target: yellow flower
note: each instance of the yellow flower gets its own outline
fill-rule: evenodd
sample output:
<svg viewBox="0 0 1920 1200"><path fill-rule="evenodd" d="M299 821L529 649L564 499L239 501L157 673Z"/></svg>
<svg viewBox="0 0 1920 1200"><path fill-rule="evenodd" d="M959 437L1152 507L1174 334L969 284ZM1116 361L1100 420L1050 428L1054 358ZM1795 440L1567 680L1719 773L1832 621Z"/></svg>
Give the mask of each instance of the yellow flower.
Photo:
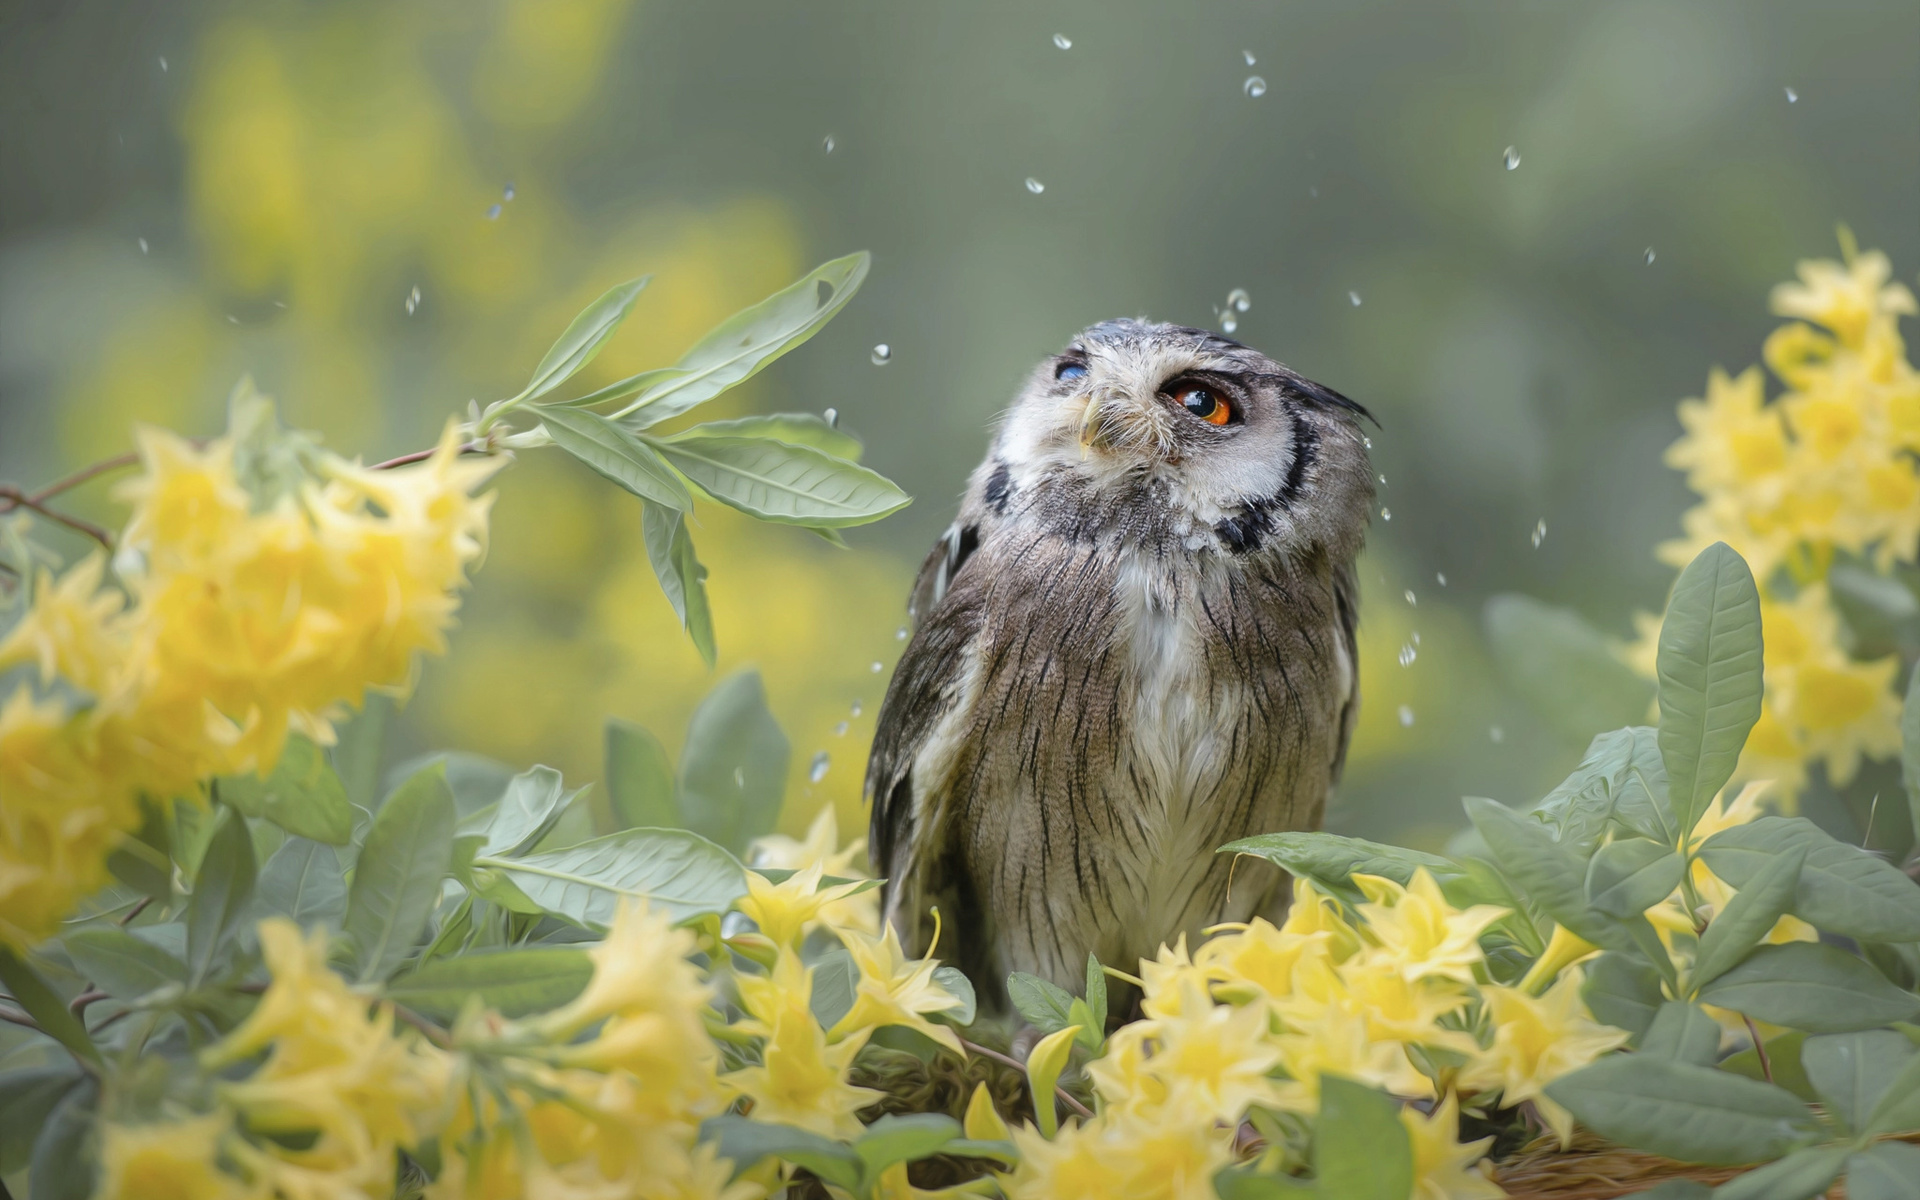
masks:
<svg viewBox="0 0 1920 1200"><path fill-rule="evenodd" d="M825 910L863 885L857 881L820 888L824 864L816 863L794 873L781 883L775 884L757 871L746 872L747 894L735 902L735 907L755 923L761 933L776 945L797 948L807 929L820 921Z"/></svg>
<svg viewBox="0 0 1920 1200"><path fill-rule="evenodd" d="M1268 1016L1264 1005L1215 1005L1207 999L1203 985L1191 979L1183 985L1192 992L1182 1001L1179 1014L1147 1022L1144 1035L1156 1044L1143 1069L1161 1083L1160 1092L1187 1111L1209 1113L1213 1119L1235 1125L1250 1105L1272 1103L1278 1093L1269 1075L1280 1063L1280 1053L1268 1037Z"/></svg>
<svg viewBox="0 0 1920 1200"><path fill-rule="evenodd" d="M1231 1129L1213 1122L1201 1111L1172 1111L1137 1117L1124 1112L1103 1113L1085 1124L1068 1123L1050 1142L1029 1125L1013 1131L1014 1140L1022 1161L1001 1184L1010 1200L1214 1200L1213 1176L1231 1161Z"/></svg>
<svg viewBox="0 0 1920 1200"><path fill-rule="evenodd" d="M844 879L867 879L871 875L859 865L866 852L866 838L857 837L838 849L837 819L833 805L824 805L809 826L806 837L799 841L779 834L756 839L749 849L749 864L755 867L795 870L819 864L826 875ZM852 930L874 936L879 933L878 888L857 894L849 894L823 907L818 918L830 928Z"/></svg>
<svg viewBox="0 0 1920 1200"><path fill-rule="evenodd" d="M1688 433L1666 451L1666 464L1688 472L1688 483L1697 491L1748 486L1780 472L1786 467L1789 447L1780 412L1764 406L1764 383L1759 369L1751 368L1731 380L1718 367L1711 371L1704 400L1682 400L1678 417Z"/></svg>
<svg viewBox="0 0 1920 1200"><path fill-rule="evenodd" d="M93 1200L236 1200L259 1192L218 1167L221 1145L231 1126L230 1118L221 1113L185 1120L137 1125L103 1122L100 1127L99 1175Z"/></svg>
<svg viewBox="0 0 1920 1200"><path fill-rule="evenodd" d="M1473 968L1484 960L1477 939L1486 928L1509 911L1496 906L1476 905L1464 911L1454 909L1444 898L1437 883L1425 868L1418 868L1406 888L1387 878L1356 874L1352 880L1369 899L1359 909L1369 935L1407 979L1439 978L1468 983L1473 980Z"/></svg>
<svg viewBox="0 0 1920 1200"><path fill-rule="evenodd" d="M643 1013L686 1016L690 1028L699 1028L699 1014L712 998L712 991L690 959L698 944L691 931L675 928L668 914L652 910L644 900L621 903L605 938L588 952L595 970L586 988L570 1003L538 1019L541 1028L554 1037L565 1037L609 1016Z"/></svg>
<svg viewBox="0 0 1920 1200"><path fill-rule="evenodd" d="M1433 1095L1432 1082L1412 1065L1402 1042L1377 1040L1370 1035L1366 1015L1341 1005L1329 1005L1311 1022L1274 1037L1284 1069L1291 1078L1279 1085L1277 1106L1305 1114L1317 1110L1321 1076L1331 1074L1353 1079L1404 1097L1424 1097Z"/></svg>
<svg viewBox="0 0 1920 1200"><path fill-rule="evenodd" d="M1458 1101L1450 1092L1429 1117L1410 1106L1402 1106L1399 1116L1408 1133L1412 1148L1415 1184L1409 1200L1498 1200L1507 1194L1488 1175L1485 1154L1493 1139L1487 1138L1465 1144L1458 1142Z"/></svg>
<svg viewBox="0 0 1920 1200"><path fill-rule="evenodd" d="M1184 985L1190 981L1198 981L1202 986L1200 994L1205 995L1205 987L1211 980L1212 972L1195 964L1188 950L1186 936L1182 932L1173 947L1163 944L1154 960L1140 960L1140 971L1143 995L1142 1010L1146 1016L1155 1018L1179 1015L1181 1005L1188 996L1195 994Z"/></svg>
<svg viewBox="0 0 1920 1200"><path fill-rule="evenodd" d="M797 1126L831 1138L849 1140L858 1137L863 1127L855 1114L879 1098L881 1093L847 1084L846 1075L854 1057L865 1044L870 1030L859 1029L832 1045L811 1012L812 974L792 952L782 952L769 976L739 976L740 1001L750 1017L735 1024L737 1029L764 1039L761 1065L741 1068L723 1076L724 1082L752 1101L751 1115L760 1120Z"/></svg>
<svg viewBox="0 0 1920 1200"><path fill-rule="evenodd" d="M1332 933L1324 929L1306 934L1280 928L1257 916L1251 923L1205 941L1193 955L1194 964L1216 982L1215 995L1241 1003L1256 999L1264 1002L1290 994L1296 970L1306 961L1331 965Z"/></svg>
<svg viewBox="0 0 1920 1200"><path fill-rule="evenodd" d="M1629 1034L1593 1021L1579 995L1584 972L1572 966L1543 994L1536 998L1523 989L1488 984L1480 989L1494 1033L1493 1044L1476 1056L1460 1077L1462 1090L1499 1090L1506 1106L1531 1099L1547 1124L1565 1144L1572 1131L1572 1115L1545 1096L1544 1089L1551 1082L1625 1043Z"/></svg>
<svg viewBox="0 0 1920 1200"><path fill-rule="evenodd" d="M1520 984L1521 989L1531 992L1537 990L1541 984L1557 976L1560 971L1596 952L1599 948L1562 926L1556 925L1547 947L1530 968Z"/></svg>
<svg viewBox="0 0 1920 1200"><path fill-rule="evenodd" d="M925 1015L953 1011L965 1006L963 1000L945 990L933 977L939 963L935 959L907 960L894 929L889 925L878 938L847 931L841 935L859 973L853 1007L836 1023L830 1035L835 1041L888 1024L910 1027L959 1054L959 1038L951 1027L932 1023Z"/></svg>
<svg viewBox="0 0 1920 1200"><path fill-rule="evenodd" d="M1893 271L1888 256L1876 250L1861 254L1848 253L1845 265L1826 260L1804 260L1798 264L1799 283L1783 283L1774 288L1770 302L1776 314L1811 321L1830 329L1844 345L1857 346L1863 342L1875 318L1917 314L1915 297L1902 283L1888 283Z"/></svg>

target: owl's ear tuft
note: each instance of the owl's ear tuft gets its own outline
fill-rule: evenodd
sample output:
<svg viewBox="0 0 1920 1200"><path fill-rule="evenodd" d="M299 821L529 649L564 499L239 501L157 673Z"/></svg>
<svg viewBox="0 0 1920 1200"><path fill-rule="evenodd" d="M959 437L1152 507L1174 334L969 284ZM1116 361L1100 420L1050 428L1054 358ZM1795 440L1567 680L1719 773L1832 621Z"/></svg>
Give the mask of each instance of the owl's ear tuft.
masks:
<svg viewBox="0 0 1920 1200"><path fill-rule="evenodd" d="M1288 384L1290 390L1309 403L1322 407L1343 410L1373 423L1377 429L1381 427L1379 421L1366 407L1331 388L1295 374L1289 373Z"/></svg>

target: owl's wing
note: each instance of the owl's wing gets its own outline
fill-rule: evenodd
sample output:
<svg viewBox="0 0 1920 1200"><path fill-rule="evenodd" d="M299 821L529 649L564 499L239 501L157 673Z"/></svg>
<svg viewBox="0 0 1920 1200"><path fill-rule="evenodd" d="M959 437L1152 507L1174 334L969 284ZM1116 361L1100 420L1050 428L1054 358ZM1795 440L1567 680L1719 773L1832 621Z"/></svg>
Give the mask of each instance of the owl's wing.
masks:
<svg viewBox="0 0 1920 1200"><path fill-rule="evenodd" d="M1335 633L1347 666L1347 693L1340 713L1336 749L1331 771L1330 786L1339 782L1357 718L1359 702L1359 685L1357 647L1357 626L1359 611L1357 570L1351 562L1336 568L1333 581L1337 621Z"/></svg>

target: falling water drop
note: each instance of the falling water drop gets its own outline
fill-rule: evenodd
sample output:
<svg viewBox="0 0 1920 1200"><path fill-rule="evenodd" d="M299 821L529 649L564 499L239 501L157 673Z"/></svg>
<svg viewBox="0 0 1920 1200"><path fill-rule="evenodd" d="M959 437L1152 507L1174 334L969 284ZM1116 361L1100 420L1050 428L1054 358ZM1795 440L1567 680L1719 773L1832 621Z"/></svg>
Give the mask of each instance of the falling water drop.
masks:
<svg viewBox="0 0 1920 1200"><path fill-rule="evenodd" d="M884 366L890 362L892 355L890 345L886 343L879 343L874 346L870 354L870 361L877 366Z"/></svg>
<svg viewBox="0 0 1920 1200"><path fill-rule="evenodd" d="M1243 313L1249 311L1251 304L1250 295L1245 289L1235 288L1229 294L1227 298L1228 306L1235 311Z"/></svg>
<svg viewBox="0 0 1920 1200"><path fill-rule="evenodd" d="M909 635L908 627L902 626L896 629L895 637L897 641L903 641L907 639Z"/></svg>
<svg viewBox="0 0 1920 1200"><path fill-rule="evenodd" d="M882 662L876 660L872 663L870 668L871 672L876 674L880 673L884 670L884 666Z"/></svg>
<svg viewBox="0 0 1920 1200"><path fill-rule="evenodd" d="M1254 75L1248 77L1242 86L1246 95L1252 98L1258 98L1265 95L1268 85L1262 76Z"/></svg>
<svg viewBox="0 0 1920 1200"><path fill-rule="evenodd" d="M1403 668L1411 666L1417 658L1417 651L1412 644L1403 644L1398 655L1398 662Z"/></svg>
<svg viewBox="0 0 1920 1200"><path fill-rule="evenodd" d="M1231 334L1237 331L1238 324L1236 315L1229 309L1219 313L1219 319L1222 332Z"/></svg>
<svg viewBox="0 0 1920 1200"><path fill-rule="evenodd" d="M1503 150L1502 160L1505 168L1510 171L1516 170L1521 161L1521 156L1516 147L1510 145Z"/></svg>
<svg viewBox="0 0 1920 1200"><path fill-rule="evenodd" d="M849 732L850 724L847 720L842 720L833 727L833 732L835 736L844 736Z"/></svg>
<svg viewBox="0 0 1920 1200"><path fill-rule="evenodd" d="M1389 508L1383 506L1381 510L1381 517L1384 522L1389 522L1393 519Z"/></svg>
<svg viewBox="0 0 1920 1200"><path fill-rule="evenodd" d="M1255 65L1257 60L1252 51L1243 49L1243 57L1246 65L1250 67Z"/></svg>
<svg viewBox="0 0 1920 1200"><path fill-rule="evenodd" d="M850 709L850 715L855 718L861 717L863 706L861 701L857 699L852 702Z"/></svg>
<svg viewBox="0 0 1920 1200"><path fill-rule="evenodd" d="M169 64L166 56L158 56L158 64L163 73L169 72ZM1791 89L1789 89L1789 95L1792 96Z"/></svg>
<svg viewBox="0 0 1920 1200"><path fill-rule="evenodd" d="M733 772L734 783L737 788L744 790L745 786L744 770L740 767L736 767Z"/></svg>
<svg viewBox="0 0 1920 1200"><path fill-rule="evenodd" d="M1498 744L1504 742L1504 731L1502 727L1498 725L1494 725L1489 727L1489 737L1491 742Z"/></svg>
<svg viewBox="0 0 1920 1200"><path fill-rule="evenodd" d="M1403 594L1406 603L1410 606L1417 606L1417 599L1415 593L1410 589L1406 589Z"/></svg>
<svg viewBox="0 0 1920 1200"><path fill-rule="evenodd" d="M837 428L839 415L836 408L829 407L823 411L822 417L826 424L831 428Z"/></svg>
<svg viewBox="0 0 1920 1200"><path fill-rule="evenodd" d="M1531 540L1534 548L1538 548L1546 536L1547 528L1545 520L1541 518L1537 523L1532 532Z"/></svg>
<svg viewBox="0 0 1920 1200"><path fill-rule="evenodd" d="M1025 180L1025 187L1031 193L1037 195L1043 193L1045 189L1045 185L1034 177L1027 177Z"/></svg>
<svg viewBox="0 0 1920 1200"><path fill-rule="evenodd" d="M503 193L503 200L506 202L512 202L516 196L516 190L514 184L510 182L504 186Z"/></svg>
<svg viewBox="0 0 1920 1200"><path fill-rule="evenodd" d="M410 316L414 314L422 300L422 296L419 288L416 284L411 290L405 302L405 311Z"/></svg>
<svg viewBox="0 0 1920 1200"><path fill-rule="evenodd" d="M827 775L830 765L830 756L827 751L821 750L816 753L810 761L808 774L809 782L817 784Z"/></svg>
<svg viewBox="0 0 1920 1200"><path fill-rule="evenodd" d="M1363 435L1363 443L1364 447L1370 450L1372 448L1373 444L1370 436Z"/></svg>
<svg viewBox="0 0 1920 1200"><path fill-rule="evenodd" d="M1410 631L1410 638L1411 644L1417 647L1421 644L1421 638L1418 630Z"/></svg>
<svg viewBox="0 0 1920 1200"><path fill-rule="evenodd" d="M138 246L142 254L145 255L149 253L149 245L147 239L142 237L137 239Z"/></svg>
<svg viewBox="0 0 1920 1200"><path fill-rule="evenodd" d="M1052 42L1057 48L1064 51L1071 49L1073 43L1067 36L1061 33L1056 33L1052 35Z"/></svg>
<svg viewBox="0 0 1920 1200"><path fill-rule="evenodd" d="M1650 246L1644 250L1644 262L1648 265L1652 265L1656 259L1655 249Z"/></svg>
<svg viewBox="0 0 1920 1200"><path fill-rule="evenodd" d="M489 207L486 213L487 220L497 220L502 212L502 204L496 203Z"/></svg>
<svg viewBox="0 0 1920 1200"><path fill-rule="evenodd" d="M1445 573L1441 572L1442 573L1436 573L1436 578L1437 584L1443 588L1447 586L1447 579Z"/></svg>
<svg viewBox="0 0 1920 1200"><path fill-rule="evenodd" d="M1358 292L1350 290L1348 294L1348 298L1352 307L1357 307L1361 306L1363 302L1362 298Z"/></svg>
<svg viewBox="0 0 1920 1200"><path fill-rule="evenodd" d="M1398 718L1402 727L1410 727L1414 724L1415 716L1414 712L1410 706L1402 705L1398 709Z"/></svg>
<svg viewBox="0 0 1920 1200"><path fill-rule="evenodd" d="M823 142L824 153L830 154L834 151L836 144L834 136L830 134L824 137Z"/></svg>
<svg viewBox="0 0 1920 1200"><path fill-rule="evenodd" d="M1377 477L1379 484L1383 487L1388 486L1388 481L1384 473L1380 473Z"/></svg>
<svg viewBox="0 0 1920 1200"><path fill-rule="evenodd" d="M1789 86L1784 88L1784 93L1789 104L1797 103L1799 96L1795 88ZM164 68L164 59L163 61L163 70Z"/></svg>

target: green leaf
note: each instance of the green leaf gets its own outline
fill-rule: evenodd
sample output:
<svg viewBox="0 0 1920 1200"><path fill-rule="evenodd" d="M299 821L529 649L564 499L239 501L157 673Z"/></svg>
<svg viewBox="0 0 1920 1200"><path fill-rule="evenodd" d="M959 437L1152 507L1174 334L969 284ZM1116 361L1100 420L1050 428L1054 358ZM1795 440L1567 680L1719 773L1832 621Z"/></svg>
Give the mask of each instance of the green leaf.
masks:
<svg viewBox="0 0 1920 1200"><path fill-rule="evenodd" d="M1293 875L1305 877L1319 889L1357 904L1365 897L1350 880L1355 873L1386 877L1404 886L1422 866L1441 882L1463 875L1461 867L1443 857L1361 839L1320 832L1295 832L1259 834L1219 846L1216 854L1242 854L1270 861Z"/></svg>
<svg viewBox="0 0 1920 1200"><path fill-rule="evenodd" d="M1920 941L1920 886L1879 857L1832 838L1804 818L1766 817L1718 832L1702 846L1699 853L1713 873L1735 888L1744 888L1770 861L1798 846L1807 852L1792 911L1822 930L1866 941L1898 943Z"/></svg>
<svg viewBox="0 0 1920 1200"><path fill-rule="evenodd" d="M566 849L510 859L478 858L474 865L495 868L542 910L589 929L605 930L611 923L622 899L643 899L680 920L703 913L722 912L746 890L743 869L737 859L720 846L687 830L633 829L580 843Z"/></svg>
<svg viewBox="0 0 1920 1200"><path fill-rule="evenodd" d="M10 947L0 943L0 981L18 1006L34 1019L42 1031L52 1037L77 1057L90 1064L98 1065L101 1059L83 1024L23 957L18 956Z"/></svg>
<svg viewBox="0 0 1920 1200"><path fill-rule="evenodd" d="M66 1092L48 1116L33 1146L28 1173L30 1184L27 1200L88 1200L93 1195L98 1156L95 1133L99 1090L90 1080Z"/></svg>
<svg viewBox="0 0 1920 1200"><path fill-rule="evenodd" d="M186 912L187 954L190 984L196 986L206 979L220 945L246 912L257 879L252 840L244 818L230 809L216 810L214 833L201 859Z"/></svg>
<svg viewBox="0 0 1920 1200"><path fill-rule="evenodd" d="M387 773L386 792L390 796L421 772L438 765L443 768L448 788L452 794L457 816L463 821L496 804L504 794L506 786L516 772L505 764L478 754L459 751L444 751L417 756L398 764ZM485 830L483 824L475 832Z"/></svg>
<svg viewBox="0 0 1920 1200"><path fill-rule="evenodd" d="M773 830L783 800L791 747L768 707L759 672L747 669L722 681L703 699L693 715L681 759L679 784L680 824L737 853L744 852L750 841Z"/></svg>
<svg viewBox="0 0 1920 1200"><path fill-rule="evenodd" d="M167 985L185 985L188 980L187 964L165 950L114 925L98 925L74 931L64 936L62 942L75 965L94 986L119 999L132 1000Z"/></svg>
<svg viewBox="0 0 1920 1200"><path fill-rule="evenodd" d="M687 411L747 379L813 335L849 301L866 278L871 259L864 251L823 264L805 277L767 299L736 313L710 332L675 364L679 375L649 388L627 411L638 426L657 424ZM829 290L824 300L819 292L823 286Z"/></svg>
<svg viewBox="0 0 1920 1200"><path fill-rule="evenodd" d="M1912 675L1904 704L1901 726L1903 743L1902 760L1903 776L1908 797L1910 816L1916 845L1920 845L1920 670L1915 670Z"/></svg>
<svg viewBox="0 0 1920 1200"><path fill-rule="evenodd" d="M1530 708L1571 739L1587 738L1594 729L1606 729L1645 719L1653 696L1653 686L1623 662L1608 639L1572 610L1552 607L1526 595L1502 594L1488 599L1482 615L1492 654L1504 678L1527 702Z"/></svg>
<svg viewBox="0 0 1920 1200"><path fill-rule="evenodd" d="M1689 976L1689 987L1696 992L1739 962L1766 938L1793 902L1806 857L1804 850L1795 846L1763 865L1714 919L1700 939L1698 952Z"/></svg>
<svg viewBox="0 0 1920 1200"><path fill-rule="evenodd" d="M531 945L482 950L434 960L393 980L386 988L387 997L411 1009L442 1021L453 1019L470 996L477 996L485 1005L512 1019L556 1008L571 1001L582 992L593 975L593 964L584 948L555 945Z"/></svg>
<svg viewBox="0 0 1920 1200"><path fill-rule="evenodd" d="M1718 1065L1721 1070L1772 1083L1808 1103L1817 1102L1817 1095L1807 1078L1801 1060L1801 1050L1809 1035L1801 1031L1788 1031L1765 1041L1767 1064L1763 1067L1752 1046L1726 1057Z"/></svg>
<svg viewBox="0 0 1920 1200"><path fill-rule="evenodd" d="M544 356L522 396L526 398L535 398L553 389L584 367L596 356L606 341L629 314L637 296L651 279L647 276L625 282L610 289L578 315Z"/></svg>
<svg viewBox="0 0 1920 1200"><path fill-rule="evenodd" d="M356 865L348 899L344 928L355 946L357 980L364 982L388 978L411 954L442 892L441 882L450 871L456 814L443 763L438 763L414 775L386 801L373 823Z"/></svg>
<svg viewBox="0 0 1920 1200"><path fill-rule="evenodd" d="M360 710L338 729L337 739L329 754L332 767L343 786L350 805L356 805L371 812L378 801L379 771L384 750L386 722L395 702L391 697L377 693L368 693Z"/></svg>
<svg viewBox="0 0 1920 1200"><path fill-rule="evenodd" d="M1096 956L1090 951L1087 962L1084 997L1093 1021L1092 1031L1096 1038L1103 1038L1108 1014L1108 998L1105 972Z"/></svg>
<svg viewBox="0 0 1920 1200"><path fill-rule="evenodd" d="M1589 862L1586 886L1589 905L1607 915L1624 919L1637 916L1668 897L1679 887L1686 870L1686 861L1680 854L1663 844L1639 838L1623 838L1603 845Z"/></svg>
<svg viewBox="0 0 1920 1200"><path fill-rule="evenodd" d="M1714 1190L1706 1185L1690 1179L1670 1179L1648 1190L1632 1193L1629 1200L1709 1200L1717 1194Z"/></svg>
<svg viewBox="0 0 1920 1200"><path fill-rule="evenodd" d="M1391 1096L1349 1080L1328 1074L1321 1079L1320 1113L1314 1127L1314 1157L1316 1174L1321 1194L1346 1200L1406 1200L1414 1186L1411 1142L1398 1116L1398 1106Z"/></svg>
<svg viewBox="0 0 1920 1200"><path fill-rule="evenodd" d="M223 777L218 784L218 798L248 816L267 819L292 834L335 845L345 845L351 838L353 813L343 784L318 746L302 736L291 735L273 771L265 780L256 775Z"/></svg>
<svg viewBox="0 0 1920 1200"><path fill-rule="evenodd" d="M661 440L672 442L714 437L760 438L811 447L834 457L857 462L863 450L861 440L816 415L809 413L778 413L702 423Z"/></svg>
<svg viewBox="0 0 1920 1200"><path fill-rule="evenodd" d="M1635 1033L1637 1042L1649 1029L1664 1001L1659 972L1641 956L1608 951L1589 963L1582 992L1583 997L1593 1015L1606 1024Z"/></svg>
<svg viewBox="0 0 1920 1200"><path fill-rule="evenodd" d="M1846 1160L1848 1200L1920 1200L1920 1147L1900 1142L1882 1142L1850 1155Z"/></svg>
<svg viewBox="0 0 1920 1200"><path fill-rule="evenodd" d="M650 563L664 593L709 670L715 665L717 653L711 610L705 587L708 571L698 559L688 531L685 514L651 502L643 502L642 511L643 532Z"/></svg>
<svg viewBox="0 0 1920 1200"><path fill-rule="evenodd" d="M538 765L510 780L478 853L494 856L511 856L527 852L539 843L560 819L579 792L566 793L561 773L549 767Z"/></svg>
<svg viewBox="0 0 1920 1200"><path fill-rule="evenodd" d="M971 980L958 968L946 965L935 967L932 978L943 990L963 1001L961 1007L941 1013L939 1017L947 1023L957 1027L964 1028L972 1024L977 1015L977 996Z"/></svg>
<svg viewBox="0 0 1920 1200"><path fill-rule="evenodd" d="M1840 1173L1849 1152L1843 1147L1816 1147L1799 1150L1777 1161L1755 1169L1733 1179L1715 1189L1712 1194L1714 1200L1809 1200L1824 1194L1828 1186Z"/></svg>
<svg viewBox="0 0 1920 1200"><path fill-rule="evenodd" d="M889 480L871 470L807 446L750 438L717 436L677 442L650 440L649 445L711 498L761 520L785 524L841 528L872 523L908 505L912 499Z"/></svg>
<svg viewBox="0 0 1920 1200"><path fill-rule="evenodd" d="M932 1113L917 1113L908 1115L885 1115L874 1121L852 1147L864 1166L864 1178L868 1187L872 1186L886 1169L899 1163L919 1161L940 1153L963 1133L960 1123L948 1115Z"/></svg>
<svg viewBox="0 0 1920 1200"><path fill-rule="evenodd" d="M261 871L255 899L257 905L270 913L286 916L306 928L321 926L338 929L347 909L347 884L334 848L305 838L290 837L269 859Z"/></svg>
<svg viewBox="0 0 1920 1200"><path fill-rule="evenodd" d="M171 857L173 822L167 811L150 798L144 797L140 801L141 827L137 833L123 836L108 857L106 865L114 877L140 893L164 901L171 898L174 864Z"/></svg>
<svg viewBox="0 0 1920 1200"><path fill-rule="evenodd" d="M1547 1094L1597 1134L1623 1145L1687 1162L1734 1165L1773 1159L1819 1136L1818 1126L1802 1102L1783 1090L1711 1068L1638 1054L1607 1056L1548 1085Z"/></svg>
<svg viewBox="0 0 1920 1200"><path fill-rule="evenodd" d="M689 372L673 367L647 370L624 378L590 393L572 399L543 402L549 406L572 407L589 407L617 399L623 399L686 376Z"/></svg>
<svg viewBox="0 0 1920 1200"><path fill-rule="evenodd" d="M1882 1097L1886 1095L1916 1051L1914 1044L1901 1034L1890 1030L1869 1030L1809 1037L1802 1048L1802 1062L1809 1080L1833 1116L1850 1132L1860 1131Z"/></svg>
<svg viewBox="0 0 1920 1200"><path fill-rule="evenodd" d="M1920 1129L1920 1054L1905 1059L1898 1074L1888 1083L1879 1099L1873 1106L1860 1131L1864 1136L1880 1136Z"/></svg>
<svg viewBox="0 0 1920 1200"><path fill-rule="evenodd" d="M649 731L637 725L610 717L605 725L605 782L613 815L622 828L676 826L679 820L672 764L665 747Z"/></svg>
<svg viewBox="0 0 1920 1200"><path fill-rule="evenodd" d="M1659 636L1657 670L1660 711L1659 744L1668 775L1671 806L1680 829L1690 831L1732 773L1744 743L1762 708L1762 639L1758 591L1745 561L1724 543L1715 542L1686 566L1675 586Z"/></svg>
<svg viewBox="0 0 1920 1200"><path fill-rule="evenodd" d="M863 1161L851 1148L806 1130L729 1114L708 1119L701 1125L699 1141L716 1143L718 1157L732 1161L736 1176L770 1157L802 1167L824 1181L857 1194L861 1180Z"/></svg>
<svg viewBox="0 0 1920 1200"><path fill-rule="evenodd" d="M1897 989L1868 964L1834 947L1807 942L1760 946L1741 962L1721 974L1698 993L1701 1002L1728 1008L1758 1020L1815 1033L1845 1032L1876 1027L1920 1016L1920 998Z"/></svg>
<svg viewBox="0 0 1920 1200"><path fill-rule="evenodd" d="M1652 1057L1704 1066L1714 1066L1719 1046L1720 1030L1718 1023L1697 1005L1681 1001L1669 1001L1662 1006L1640 1041L1640 1052Z"/></svg>
<svg viewBox="0 0 1920 1200"><path fill-rule="evenodd" d="M692 508L692 499L683 482L652 447L643 443L605 417L584 410L561 408L541 408L541 420L556 445L607 479L638 497L683 513Z"/></svg>
<svg viewBox="0 0 1920 1200"><path fill-rule="evenodd" d="M811 1011L822 1028L831 1029L850 1011L856 999L859 974L850 954L844 949L835 949L822 956L813 966L814 975L810 1003Z"/></svg>
<svg viewBox="0 0 1920 1200"><path fill-rule="evenodd" d="M0 1072L0 1176L13 1174L28 1164L34 1144L48 1117L61 1101L85 1077L72 1060L63 1058L48 1065L25 1067Z"/></svg>
<svg viewBox="0 0 1920 1200"><path fill-rule="evenodd" d="M1013 972L1008 979L1007 987L1010 1001L1026 1022L1043 1035L1053 1033L1073 1023L1070 1015L1074 997L1056 984L1037 976L1021 972Z"/></svg>
<svg viewBox="0 0 1920 1200"><path fill-rule="evenodd" d="M1628 727L1595 736L1576 770L1533 808L1532 814L1545 823L1555 839L1583 857L1592 853L1613 821L1665 845L1678 844L1666 812L1666 778L1657 747L1657 731L1648 727Z"/></svg>

